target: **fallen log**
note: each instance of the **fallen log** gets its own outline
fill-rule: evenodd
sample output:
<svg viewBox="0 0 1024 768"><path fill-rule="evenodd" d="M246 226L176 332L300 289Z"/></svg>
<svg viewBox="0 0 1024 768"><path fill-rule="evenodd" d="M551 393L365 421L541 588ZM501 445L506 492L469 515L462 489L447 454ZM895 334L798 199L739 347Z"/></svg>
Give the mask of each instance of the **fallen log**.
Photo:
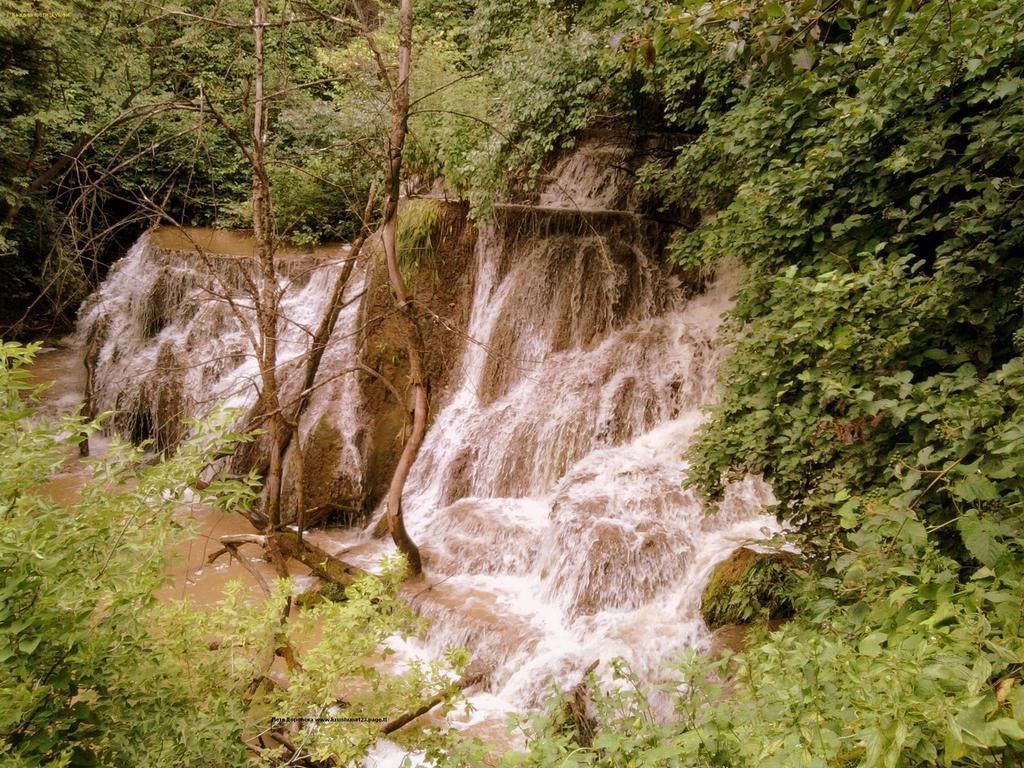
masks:
<svg viewBox="0 0 1024 768"><path fill-rule="evenodd" d="M384 724L381 728L381 734L389 734L403 727L415 719L425 714L463 690L482 681L490 671L485 669L476 671L468 671L457 681L440 693L426 702L417 709L393 719Z"/></svg>
<svg viewBox="0 0 1024 768"><path fill-rule="evenodd" d="M252 534L236 534L220 536L219 542L225 547L210 555L207 561L211 563L227 552L235 552L242 544L252 544L264 547L275 546L281 554L303 563L322 578L343 587L348 586L369 573L330 554L291 531L283 531L268 535Z"/></svg>
<svg viewBox="0 0 1024 768"><path fill-rule="evenodd" d="M322 578L344 587L348 587L369 572L337 558L290 531L283 531L273 534L273 540L283 555L300 561Z"/></svg>
<svg viewBox="0 0 1024 768"><path fill-rule="evenodd" d="M224 535L219 538L220 543L224 545L222 548L210 554L207 558L207 564L212 564L224 554L237 553L237 548L243 544L256 544L260 546L265 546L266 542L264 536L255 534L239 534L235 535Z"/></svg>

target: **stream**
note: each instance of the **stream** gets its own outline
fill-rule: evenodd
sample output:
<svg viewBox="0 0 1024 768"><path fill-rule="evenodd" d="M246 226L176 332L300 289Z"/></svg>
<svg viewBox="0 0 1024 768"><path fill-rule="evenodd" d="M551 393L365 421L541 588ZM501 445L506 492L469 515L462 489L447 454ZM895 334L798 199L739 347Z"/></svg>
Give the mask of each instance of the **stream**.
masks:
<svg viewBox="0 0 1024 768"><path fill-rule="evenodd" d="M492 218L479 224L467 254L448 280L423 278L423 301L436 319L433 355L444 363L429 430L405 489L405 524L424 555L425 576L406 583L405 596L430 625L423 639L396 642L402 658L438 658L447 648L466 647L491 673L469 696L475 713L451 722L502 737L506 715L539 706L554 686L571 687L591 663L607 678L612 660L621 657L647 687L672 681L666 664L687 648L707 649L712 638L700 615L701 592L714 567L738 547L777 532L771 489L756 476L733 482L712 514L685 484L688 468L684 455L715 398L717 372L728 350L717 338L739 277L738 267L724 263L715 274L682 273L662 260L663 236L658 224L617 206L623 181L609 174L616 147L585 143L556 167L538 205L498 205ZM159 228L143 234L83 307L69 348L42 353L34 374L59 381L49 397L67 407L81 401L83 356L92 360L96 410L117 412L111 427L131 439L153 439L158 448L171 448L187 434L186 417L202 417L221 402L245 409L255 403L258 370L240 321L250 313L243 286L252 242L241 235L194 229L174 233ZM380 278L365 257L357 264L298 437L312 483L305 493L344 513L342 522L307 534L320 547L370 571L395 548L372 533L383 510L373 499L375 468L401 436L386 430L388 413L370 385L352 371L385 364L388 339L373 334ZM297 391L299 366L349 249L328 243L314 251L280 254L283 317L277 330L283 391ZM196 535L183 544L164 597L214 603L229 579L253 580L237 563L204 564L215 537L251 531L248 524L193 507ZM72 494L85 470L75 459L54 493ZM655 691L651 703L660 718L672 717L669 697ZM438 251L455 254L454 245L440 241Z"/></svg>

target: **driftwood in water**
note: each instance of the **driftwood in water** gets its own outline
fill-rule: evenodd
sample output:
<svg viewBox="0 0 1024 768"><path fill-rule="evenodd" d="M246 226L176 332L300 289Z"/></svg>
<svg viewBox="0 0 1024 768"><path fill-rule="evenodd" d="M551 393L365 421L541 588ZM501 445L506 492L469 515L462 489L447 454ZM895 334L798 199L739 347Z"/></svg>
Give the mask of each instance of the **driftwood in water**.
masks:
<svg viewBox="0 0 1024 768"><path fill-rule="evenodd" d="M343 587L349 586L369 572L350 564L332 555L290 531L283 531L271 535L251 534L227 535L220 537L220 543L225 547L209 556L208 562L212 562L228 551L235 553L238 547L244 544L254 544L265 548L274 545L282 555L300 561L322 578Z"/></svg>
<svg viewBox="0 0 1024 768"><path fill-rule="evenodd" d="M208 557L208 563L212 563L223 554L227 553L236 560L252 576L266 596L270 597L272 591L264 578L248 559L239 554L238 549L244 543L263 543L250 541L249 537L242 535L237 536L225 536L220 539L224 547Z"/></svg>
<svg viewBox="0 0 1024 768"><path fill-rule="evenodd" d="M346 588L369 572L337 558L290 531L284 531L273 534L274 541L284 555L300 561L323 578Z"/></svg>
<svg viewBox="0 0 1024 768"><path fill-rule="evenodd" d="M212 564L224 554L237 554L237 548L244 544L254 544L263 547L266 543L266 537L259 534L233 534L231 535L224 535L219 538L219 542L223 545L223 548L214 552L208 556L207 563Z"/></svg>

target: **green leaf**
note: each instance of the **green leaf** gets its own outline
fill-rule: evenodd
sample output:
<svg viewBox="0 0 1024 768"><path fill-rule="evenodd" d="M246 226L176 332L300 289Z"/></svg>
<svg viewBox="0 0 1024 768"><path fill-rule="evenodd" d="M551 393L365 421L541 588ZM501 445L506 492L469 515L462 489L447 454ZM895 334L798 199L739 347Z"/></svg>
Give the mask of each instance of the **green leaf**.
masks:
<svg viewBox="0 0 1024 768"><path fill-rule="evenodd" d="M803 70L810 70L814 64L814 56L812 51L808 48L802 48L795 52L792 57L794 65Z"/></svg>
<svg viewBox="0 0 1024 768"><path fill-rule="evenodd" d="M966 501L971 502L997 499L999 494L997 487L983 475L977 473L968 476L956 482L952 488L954 495Z"/></svg>
<svg viewBox="0 0 1024 768"><path fill-rule="evenodd" d="M999 563L1007 554L1007 547L1000 540L1002 529L992 521L980 517L973 512L963 516L959 521L958 525L964 545L970 554L986 567L996 568Z"/></svg>
<svg viewBox="0 0 1024 768"><path fill-rule="evenodd" d="M882 651L882 647L888 639L888 635L883 632L874 632L863 638L858 645L858 649L861 654L870 658L874 658L880 655Z"/></svg>

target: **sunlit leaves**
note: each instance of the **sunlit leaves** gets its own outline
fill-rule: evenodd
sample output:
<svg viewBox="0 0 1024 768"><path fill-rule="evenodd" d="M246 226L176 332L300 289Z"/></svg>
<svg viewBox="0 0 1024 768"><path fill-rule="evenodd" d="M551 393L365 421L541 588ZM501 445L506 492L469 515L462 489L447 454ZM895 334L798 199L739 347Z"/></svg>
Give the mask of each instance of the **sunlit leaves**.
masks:
<svg viewBox="0 0 1024 768"><path fill-rule="evenodd" d="M56 763L70 756L73 764L243 765L240 700L222 659L210 653L198 625L166 615L152 599L153 590L164 582L164 551L179 527L171 517L185 489L213 457L240 439L213 425L197 429L197 438L170 461L146 468L136 448L114 445L108 457L92 462L92 477L71 509L55 504L44 491L43 483L67 461L68 436L80 435L85 425L75 418L49 424L19 402L29 394L24 368L35 350L4 343L0 390L4 398L0 428L0 653L0 745L6 764L32 766ZM244 504L252 490L239 486L231 503Z"/></svg>

